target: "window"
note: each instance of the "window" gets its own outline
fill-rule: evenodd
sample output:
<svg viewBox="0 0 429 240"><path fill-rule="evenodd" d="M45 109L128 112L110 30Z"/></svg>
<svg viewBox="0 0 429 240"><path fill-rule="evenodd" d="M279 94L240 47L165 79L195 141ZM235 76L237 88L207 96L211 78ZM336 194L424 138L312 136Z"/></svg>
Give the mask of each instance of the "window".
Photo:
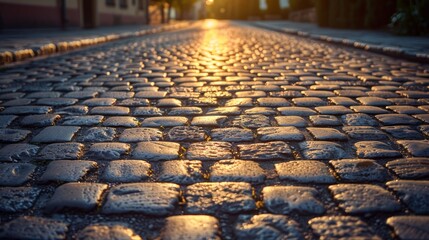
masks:
<svg viewBox="0 0 429 240"><path fill-rule="evenodd" d="M105 0L105 5L111 7L115 7L116 3L116 1L114 0Z"/></svg>
<svg viewBox="0 0 429 240"><path fill-rule="evenodd" d="M121 9L124 9L128 8L128 0L120 0L119 5Z"/></svg>

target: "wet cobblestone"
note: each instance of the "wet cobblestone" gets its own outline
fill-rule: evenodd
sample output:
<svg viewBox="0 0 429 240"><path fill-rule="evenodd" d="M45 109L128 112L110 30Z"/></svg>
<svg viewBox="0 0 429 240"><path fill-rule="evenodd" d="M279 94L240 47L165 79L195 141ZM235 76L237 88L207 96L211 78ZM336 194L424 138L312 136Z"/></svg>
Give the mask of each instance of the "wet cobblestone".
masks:
<svg viewBox="0 0 429 240"><path fill-rule="evenodd" d="M193 28L118 41L72 53L4 68L0 73L0 238L82 239L118 237L137 239L319 239L428 239L429 183L429 128L429 66L306 39L262 30L234 22L217 22L218 28L208 29L203 22L197 22Z"/></svg>

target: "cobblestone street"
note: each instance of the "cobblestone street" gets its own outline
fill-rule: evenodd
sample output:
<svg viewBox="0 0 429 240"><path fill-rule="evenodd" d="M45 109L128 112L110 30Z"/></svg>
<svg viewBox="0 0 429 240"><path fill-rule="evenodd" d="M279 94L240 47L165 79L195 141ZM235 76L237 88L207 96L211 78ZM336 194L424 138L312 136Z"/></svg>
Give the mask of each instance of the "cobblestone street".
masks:
<svg viewBox="0 0 429 240"><path fill-rule="evenodd" d="M429 66L422 64L263 29L240 22L202 21L187 28L116 41L57 56L14 65L0 70L0 239L6 239L336 239L429 239Z"/></svg>

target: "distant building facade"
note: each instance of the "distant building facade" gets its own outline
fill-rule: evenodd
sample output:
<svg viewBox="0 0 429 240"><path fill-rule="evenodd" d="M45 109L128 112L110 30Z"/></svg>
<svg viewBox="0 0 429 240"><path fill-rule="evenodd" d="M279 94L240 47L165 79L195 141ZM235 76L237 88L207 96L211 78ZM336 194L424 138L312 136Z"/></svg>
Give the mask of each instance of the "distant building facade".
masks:
<svg viewBox="0 0 429 240"><path fill-rule="evenodd" d="M108 26L126 24L146 24L148 21L148 0L0 0L0 28L21 28L44 27L81 27L90 28L100 26Z"/></svg>

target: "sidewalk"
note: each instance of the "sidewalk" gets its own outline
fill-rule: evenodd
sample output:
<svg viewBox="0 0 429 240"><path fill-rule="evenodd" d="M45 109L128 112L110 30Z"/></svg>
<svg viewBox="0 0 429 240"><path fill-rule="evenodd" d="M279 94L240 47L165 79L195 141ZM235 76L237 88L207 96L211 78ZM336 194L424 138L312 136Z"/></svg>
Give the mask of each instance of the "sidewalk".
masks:
<svg viewBox="0 0 429 240"><path fill-rule="evenodd" d="M59 52L63 52L83 47L120 39L140 36L153 33L177 29L188 26L191 22L176 22L164 25L139 25L125 26L103 27L92 29L71 28L67 30L53 29L27 29L5 30L0 31L0 66L6 64L44 55L48 55Z"/></svg>
<svg viewBox="0 0 429 240"><path fill-rule="evenodd" d="M374 52L403 57L426 62L429 62L429 36L400 36L394 35L386 31L366 30L351 30L327 28L318 27L317 24L286 21L256 21L255 25L266 28L291 34L309 37L315 39L335 43L354 47Z"/></svg>

